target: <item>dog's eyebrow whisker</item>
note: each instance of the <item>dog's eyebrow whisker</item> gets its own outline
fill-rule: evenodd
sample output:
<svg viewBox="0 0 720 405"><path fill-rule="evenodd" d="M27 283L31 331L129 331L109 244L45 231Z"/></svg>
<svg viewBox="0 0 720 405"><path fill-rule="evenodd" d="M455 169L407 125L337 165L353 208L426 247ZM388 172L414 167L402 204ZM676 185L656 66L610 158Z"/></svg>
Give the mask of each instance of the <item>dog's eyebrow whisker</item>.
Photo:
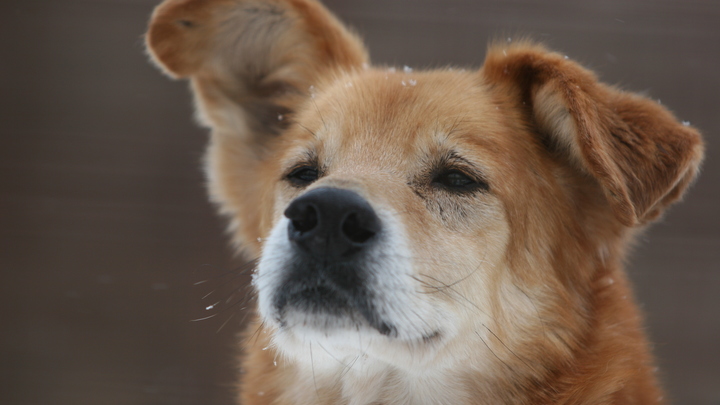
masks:
<svg viewBox="0 0 720 405"><path fill-rule="evenodd" d="M311 130L305 126L299 123L297 123L297 125L308 132L317 140L319 139L316 133Z"/></svg>
<svg viewBox="0 0 720 405"><path fill-rule="evenodd" d="M458 116L454 121L452 125L445 133L445 141L448 141L451 136L455 133L457 128L460 123L466 123L471 121L467 120L466 121L467 116Z"/></svg>
<svg viewBox="0 0 720 405"><path fill-rule="evenodd" d="M314 105L320 119L323 124L325 130L328 131L328 128L326 123L314 98L311 98L311 100L313 104Z"/></svg>

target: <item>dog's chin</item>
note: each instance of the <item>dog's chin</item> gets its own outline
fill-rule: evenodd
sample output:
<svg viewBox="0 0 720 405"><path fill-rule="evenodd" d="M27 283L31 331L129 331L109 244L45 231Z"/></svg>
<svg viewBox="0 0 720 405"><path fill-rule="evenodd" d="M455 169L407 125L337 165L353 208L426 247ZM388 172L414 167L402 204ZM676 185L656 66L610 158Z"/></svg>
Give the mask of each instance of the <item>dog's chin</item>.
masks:
<svg viewBox="0 0 720 405"><path fill-rule="evenodd" d="M377 328L373 328L363 319L356 314L350 313L346 316L342 316L314 313L308 313L296 310L286 311L279 323L278 333L289 335L303 342L327 343L336 346L350 339L388 339L387 335L383 335Z"/></svg>
<svg viewBox="0 0 720 405"><path fill-rule="evenodd" d="M383 334L376 328L371 326L363 319L359 319L355 316L339 317L305 313L300 311L286 311L285 316L279 325L271 331L273 346L282 356L317 373L336 373L339 367L343 369L350 365L355 370L367 370L367 367L393 367L398 369L411 371L421 368L434 361L446 343L446 338L441 331L415 331L411 333L403 333L400 329L397 337Z"/></svg>
<svg viewBox="0 0 720 405"><path fill-rule="evenodd" d="M370 320L359 311L343 305L342 301L337 301L339 305L326 310L314 308L310 311L306 309L286 308L276 320L277 329L276 334L290 340L304 344L315 343L322 347L332 347L340 350L349 349L365 351L368 345L400 348L404 347L416 349L422 346L437 347L443 339L443 335L440 330L434 329L425 330L413 328L409 331L402 327L388 320L383 320L377 317Z"/></svg>

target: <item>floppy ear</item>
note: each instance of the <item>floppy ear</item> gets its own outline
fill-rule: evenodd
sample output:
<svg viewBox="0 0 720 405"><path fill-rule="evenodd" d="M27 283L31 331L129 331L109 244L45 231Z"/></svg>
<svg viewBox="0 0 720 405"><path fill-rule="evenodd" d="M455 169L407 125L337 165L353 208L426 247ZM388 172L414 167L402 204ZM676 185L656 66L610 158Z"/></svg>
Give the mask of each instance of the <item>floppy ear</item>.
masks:
<svg viewBox="0 0 720 405"><path fill-rule="evenodd" d="M201 120L217 131L248 137L247 141L260 142L266 135L281 133L297 106L309 93L308 89L316 80L334 69L355 69L367 62L367 54L360 41L342 26L340 22L315 0L167 0L154 10L146 40L149 52L155 63L173 78L191 78L196 96Z"/></svg>
<svg viewBox="0 0 720 405"><path fill-rule="evenodd" d="M599 83L593 74L562 56L535 45L521 44L503 48L501 44L490 48L482 73L491 86L502 86L519 101L518 108L525 109L529 120L538 131L549 138L551 144L565 154L574 165L597 180L619 221L627 226L643 224L657 218L668 205L678 199L695 177L703 156L703 144L698 132L687 125L679 123L671 113L657 103L635 94L626 93Z"/></svg>

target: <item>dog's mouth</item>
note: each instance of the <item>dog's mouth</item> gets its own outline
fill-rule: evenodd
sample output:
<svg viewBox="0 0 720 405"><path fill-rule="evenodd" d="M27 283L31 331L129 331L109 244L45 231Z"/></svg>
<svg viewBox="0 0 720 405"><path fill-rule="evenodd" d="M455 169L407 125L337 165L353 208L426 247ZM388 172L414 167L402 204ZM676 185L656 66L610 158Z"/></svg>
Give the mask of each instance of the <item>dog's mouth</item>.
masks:
<svg viewBox="0 0 720 405"><path fill-rule="evenodd" d="M380 221L367 202L344 190L317 188L305 194L294 202L288 210L287 218L280 221L274 228L265 247L254 282L258 290L261 315L285 336L297 338L301 341L320 341L343 345L348 338L390 340L398 343L416 345L440 340L444 323L437 308L418 295L418 286L414 283L411 256L399 242L392 243L400 236L394 236L388 220ZM370 239L360 238L357 231L372 227L376 231ZM372 219L362 222L357 210ZM384 233L377 228L384 223Z"/></svg>
<svg viewBox="0 0 720 405"><path fill-rule="evenodd" d="M403 333L399 324L392 321L390 316L384 316L378 304L383 298L362 287L347 290L326 279L285 282L277 292L274 299L275 319L280 329L289 332L299 334L319 334L328 337L350 331L354 332L373 331L387 338L414 344L432 344L442 340L442 332L438 329L411 328L415 333Z"/></svg>
<svg viewBox="0 0 720 405"><path fill-rule="evenodd" d="M393 324L382 318L374 304L375 296L360 281L356 284L339 283L328 277L318 276L316 272L311 272L291 278L281 285L275 296L274 305L276 312L276 319L281 328L285 329L300 328L306 328L325 333L341 330L369 328L375 330L382 335L392 337L397 335L397 330Z"/></svg>

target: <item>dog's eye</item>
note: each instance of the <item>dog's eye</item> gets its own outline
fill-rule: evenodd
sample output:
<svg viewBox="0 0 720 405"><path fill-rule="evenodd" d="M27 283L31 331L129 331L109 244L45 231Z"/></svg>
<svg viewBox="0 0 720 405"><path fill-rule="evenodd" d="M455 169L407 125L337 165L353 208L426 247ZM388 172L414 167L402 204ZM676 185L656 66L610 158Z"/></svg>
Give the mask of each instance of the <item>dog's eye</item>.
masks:
<svg viewBox="0 0 720 405"><path fill-rule="evenodd" d="M477 189L482 190L486 190L489 188L486 183L477 181L459 170L454 169L446 171L437 174L432 181L433 185L457 191L472 191Z"/></svg>
<svg viewBox="0 0 720 405"><path fill-rule="evenodd" d="M301 187L309 184L315 181L319 178L319 172L316 167L308 166L302 166L296 168L289 173L286 177L293 185Z"/></svg>

